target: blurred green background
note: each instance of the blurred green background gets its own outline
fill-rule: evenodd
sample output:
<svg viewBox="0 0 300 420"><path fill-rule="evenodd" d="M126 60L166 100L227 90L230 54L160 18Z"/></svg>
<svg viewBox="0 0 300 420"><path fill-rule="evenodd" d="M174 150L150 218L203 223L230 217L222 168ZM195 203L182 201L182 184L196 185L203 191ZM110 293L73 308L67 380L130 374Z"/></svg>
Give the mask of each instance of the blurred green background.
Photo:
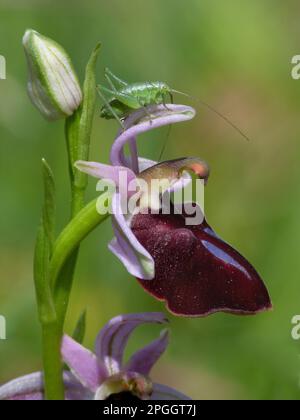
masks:
<svg viewBox="0 0 300 420"><path fill-rule="evenodd" d="M74 1L0 0L0 53L7 59L7 81L0 81L1 104L0 109L0 313L7 318L7 341L0 341L0 382L41 368L40 331L37 318L32 277L32 261L34 242L42 199L40 157L46 157L55 172L58 197L58 230L66 223L69 213L69 188L62 122L48 124L31 105L26 93L26 68L21 42L25 29L31 27L61 43L70 54L81 80L89 53L99 39L103 44L98 69L98 80L103 82L103 68L108 65L116 74L129 81L162 80L209 103L230 118L250 136L252 142L247 142L220 118L188 99L183 101L197 107L198 117L193 121L173 128L164 157L200 156L209 162L213 172L206 192L206 211L208 220L218 233L251 261L263 277L272 296L275 311L253 317L240 317L218 314L205 319L179 319L170 315L172 334L170 347L153 374L154 378L179 389L197 399L299 399L300 343L291 339L291 318L300 312L300 260L299 256L300 214L300 126L299 119L300 83L291 78L291 56L300 53L300 9L298 0L258 0L163 0L105 0ZM108 319L120 313L143 311L164 310L164 306L146 294L106 248L112 233L109 221L90 236L82 246L66 329L71 332L81 310L87 307L88 325L85 345L92 347L95 335ZM96 113L91 156L94 160L108 162L109 149L117 128L116 122L101 121ZM141 154L157 160L167 132L162 130L148 135L148 141L140 142ZM158 334L158 328L147 326L137 332L129 347L133 349ZM96 181L90 180L88 196L94 198Z"/></svg>

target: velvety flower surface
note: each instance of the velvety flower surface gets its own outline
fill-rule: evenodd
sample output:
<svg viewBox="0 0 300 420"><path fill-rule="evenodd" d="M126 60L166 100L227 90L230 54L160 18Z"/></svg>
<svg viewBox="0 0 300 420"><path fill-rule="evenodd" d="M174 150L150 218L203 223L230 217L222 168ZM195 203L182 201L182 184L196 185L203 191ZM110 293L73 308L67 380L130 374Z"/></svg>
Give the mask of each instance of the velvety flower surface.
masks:
<svg viewBox="0 0 300 420"><path fill-rule="evenodd" d="M183 215L136 215L132 222L132 231L140 242L153 257L155 262L155 278L151 281L139 280L143 288L157 298L166 301L170 311L178 315L191 316L207 315L219 311L241 314L250 314L269 309L271 305L267 290L258 274L248 261L229 245L219 238L205 221L200 226L186 226Z"/></svg>
<svg viewBox="0 0 300 420"><path fill-rule="evenodd" d="M112 200L112 220L115 237L108 247L119 258L130 274L138 278L139 282L146 291L158 299L166 301L168 309L174 314L182 316L203 316L220 311L236 314L254 314L271 308L271 301L264 283L252 265L234 249L215 234L213 229L209 227L205 219L196 225L187 225L185 216L176 214L173 206L168 214L163 214L155 201L140 191L140 202L150 210L156 210L156 214L144 214L140 208L129 215L124 214L122 207L122 192L118 185ZM120 132L111 149L111 166L90 162L77 162L77 168L95 177L116 180L120 171L127 172L129 181L136 179L137 186L141 180L149 182L154 179L168 178L170 186L162 195L185 187L190 180L189 172L193 173L206 183L209 175L208 165L198 158L185 158L159 163L138 157L136 139L138 135L152 129L175 123L187 121L194 117L195 111L190 107L181 105L153 106L148 109L151 119L142 117L142 111L138 111L130 116L125 122L125 130ZM126 145L130 146L131 156L127 157L124 151Z"/></svg>
<svg viewBox="0 0 300 420"><path fill-rule="evenodd" d="M168 344L168 330L163 330L160 337L132 355L126 364L123 359L125 349L132 332L140 325L148 323L164 324L168 321L162 313L139 313L119 316L112 319L100 332L96 340L95 354L88 350L68 336L64 336L61 350L63 359L72 372L64 372L65 400L120 400L124 399L159 400L186 400L188 397L172 388L152 382L149 376L151 369L165 350ZM29 375L16 379L0 387L0 400L44 400L44 386L42 373L34 373Z"/></svg>

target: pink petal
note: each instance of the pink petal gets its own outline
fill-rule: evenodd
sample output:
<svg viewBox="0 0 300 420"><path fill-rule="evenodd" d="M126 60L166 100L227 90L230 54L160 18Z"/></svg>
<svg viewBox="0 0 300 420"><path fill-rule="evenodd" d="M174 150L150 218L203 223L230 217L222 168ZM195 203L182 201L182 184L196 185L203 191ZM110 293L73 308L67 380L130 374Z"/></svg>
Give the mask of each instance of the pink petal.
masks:
<svg viewBox="0 0 300 420"><path fill-rule="evenodd" d="M150 130L172 124L190 120L195 116L195 110L189 106L181 105L168 104L168 110L164 105L151 107L147 108L149 113L153 114L153 120L143 121L136 124L142 117L145 117L145 110L139 110L132 114L130 116L126 121L126 129L120 132L113 144L110 157L111 163L115 166L122 166L124 163L124 147L139 135Z"/></svg>
<svg viewBox="0 0 300 420"><path fill-rule="evenodd" d="M128 340L134 329L145 323L155 323L162 324L168 322L163 313L138 313L136 314L121 315L110 320L107 324L101 331L96 340L96 354L99 359L103 361L110 375L118 373L122 370L123 354Z"/></svg>
<svg viewBox="0 0 300 420"><path fill-rule="evenodd" d="M147 346L136 352L130 359L126 366L126 370L139 373L143 375L148 376L152 368L166 349L168 345L169 339L167 329L161 333L159 338L155 340Z"/></svg>
<svg viewBox="0 0 300 420"><path fill-rule="evenodd" d="M13 380L8 383L1 386L0 389L0 400L44 400L44 389L43 374L40 372L36 372ZM81 385L70 372L64 372L65 398L67 400L82 400L93 399L93 394Z"/></svg>
<svg viewBox="0 0 300 420"><path fill-rule="evenodd" d="M107 375L104 366L101 366L100 362L94 354L85 348L70 337L65 335L62 342L62 346L61 350L63 358L65 362L69 367L74 375L80 382L83 386L94 392L95 392L99 386L105 379Z"/></svg>
<svg viewBox="0 0 300 420"><path fill-rule="evenodd" d="M120 180L124 180L126 178L128 184L136 179L134 172L128 168L123 166L115 166L107 165L95 162L83 161L77 161L74 166L79 170L92 176L96 178L102 179L106 179L112 181L118 188L120 185Z"/></svg>
<svg viewBox="0 0 300 420"><path fill-rule="evenodd" d="M131 274L135 277L140 277L144 279L152 279L154 276L154 262L152 257L149 253L140 243L132 232L128 222L124 216L121 204L121 194L115 193L112 201L113 223L116 238L109 246L109 248L125 265L130 274Z"/></svg>

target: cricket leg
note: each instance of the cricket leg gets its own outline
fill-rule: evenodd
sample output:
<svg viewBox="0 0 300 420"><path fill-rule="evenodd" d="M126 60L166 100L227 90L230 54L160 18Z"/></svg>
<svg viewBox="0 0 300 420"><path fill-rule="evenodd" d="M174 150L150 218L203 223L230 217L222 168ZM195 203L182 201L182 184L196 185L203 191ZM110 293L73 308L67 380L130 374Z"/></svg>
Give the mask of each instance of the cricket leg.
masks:
<svg viewBox="0 0 300 420"><path fill-rule="evenodd" d="M114 79L120 86L124 87L128 85L128 83L127 83L113 74L111 70L109 68L105 68L105 73L106 77L107 75Z"/></svg>
<svg viewBox="0 0 300 420"><path fill-rule="evenodd" d="M105 77L112 90L114 93L118 93L118 91L113 82L109 76L110 75L105 74Z"/></svg>
<svg viewBox="0 0 300 420"><path fill-rule="evenodd" d="M150 113L145 105L141 105L141 106L144 110L145 114L148 116L151 126L153 122L151 113Z"/></svg>
<svg viewBox="0 0 300 420"><path fill-rule="evenodd" d="M109 102L105 96L101 91L100 88L105 91L110 93L114 93L103 87L100 85L97 86L97 91L99 95L103 101L106 107L107 107L123 129L125 128L123 123L115 111L111 106Z"/></svg>
<svg viewBox="0 0 300 420"><path fill-rule="evenodd" d="M114 97L120 101L122 103L133 110L138 110L141 106L138 100L133 96L116 91L113 91L112 93Z"/></svg>
<svg viewBox="0 0 300 420"><path fill-rule="evenodd" d="M163 105L166 110L171 111L173 111L169 108L168 107L166 103L165 98L165 96L163 100ZM171 104L175 103L174 102L174 99L172 94L170 91L169 95L170 95Z"/></svg>

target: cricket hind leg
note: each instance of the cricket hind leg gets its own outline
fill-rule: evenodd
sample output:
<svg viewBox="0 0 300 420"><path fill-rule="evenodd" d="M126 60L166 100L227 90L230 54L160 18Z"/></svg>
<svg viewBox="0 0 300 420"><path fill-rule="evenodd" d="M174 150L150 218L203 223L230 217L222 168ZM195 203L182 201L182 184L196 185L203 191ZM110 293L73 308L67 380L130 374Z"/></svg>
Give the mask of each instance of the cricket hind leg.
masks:
<svg viewBox="0 0 300 420"><path fill-rule="evenodd" d="M134 110L139 108L140 107L140 103L139 102L134 96L123 93L114 89L109 89L104 86L100 84L97 85L105 92L111 96L111 99L116 99L121 102L121 103Z"/></svg>
<svg viewBox="0 0 300 420"><path fill-rule="evenodd" d="M114 98L116 99L129 108L133 109L131 110L136 110L140 108L141 107L139 101L134 96L124 93L117 91L115 87L113 87L113 90L108 89L104 87L102 87L102 91L103 90L110 94Z"/></svg>
<svg viewBox="0 0 300 420"><path fill-rule="evenodd" d="M121 79L115 75L114 74L109 68L105 68L105 74L106 78L107 76L115 80L119 85L123 87L128 86L128 83Z"/></svg>
<svg viewBox="0 0 300 420"><path fill-rule="evenodd" d="M101 91L100 88L106 91L106 92L113 93L104 87L103 87L100 85L97 86L97 91L98 93L105 105L107 107L123 129L125 128L123 123L122 121L117 114L105 96Z"/></svg>
<svg viewBox="0 0 300 420"><path fill-rule="evenodd" d="M105 73L105 77L112 90L114 93L118 93L118 91L112 80L107 73L106 75Z"/></svg>
<svg viewBox="0 0 300 420"><path fill-rule="evenodd" d="M133 109L137 109L138 108L138 104L140 104L140 101L133 96L131 96L122 92L118 91L108 74L105 74L105 77L113 92L113 95L121 102L127 106Z"/></svg>

